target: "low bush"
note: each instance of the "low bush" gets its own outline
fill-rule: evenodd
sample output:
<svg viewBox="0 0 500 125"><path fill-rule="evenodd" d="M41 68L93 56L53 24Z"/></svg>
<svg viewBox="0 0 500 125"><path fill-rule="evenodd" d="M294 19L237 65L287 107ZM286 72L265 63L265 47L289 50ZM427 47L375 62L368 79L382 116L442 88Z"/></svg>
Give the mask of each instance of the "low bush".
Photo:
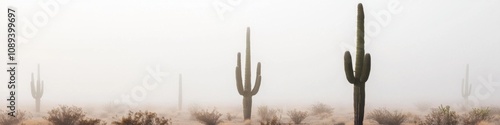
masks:
<svg viewBox="0 0 500 125"><path fill-rule="evenodd" d="M301 124L302 121L307 117L308 117L308 113L304 111L297 111L295 108L294 110L288 111L288 115L292 121L296 124Z"/></svg>
<svg viewBox="0 0 500 125"><path fill-rule="evenodd" d="M117 125L172 125L172 120L164 117L160 117L154 112L150 112L146 111L142 112L142 111L135 112L129 111L128 115L126 116L124 116L120 119L116 121L113 121L112 124Z"/></svg>
<svg viewBox="0 0 500 125"><path fill-rule="evenodd" d="M395 111L391 112L384 108L380 108L382 109L376 109L372 111L368 114L367 118L372 119L376 121L380 124L387 125L400 125L407 120L407 115L404 114L399 111Z"/></svg>
<svg viewBox="0 0 500 125"><path fill-rule="evenodd" d="M457 125L459 117L456 112L451 110L450 106L442 106L442 105L435 109L432 109L432 112L424 117L426 118L423 124L428 125Z"/></svg>
<svg viewBox="0 0 500 125"><path fill-rule="evenodd" d="M261 119L262 122L269 122L276 116L279 111L278 109L272 109L267 107L269 106L259 106L258 109L258 113L257 113Z"/></svg>
<svg viewBox="0 0 500 125"><path fill-rule="evenodd" d="M196 119L197 120L202 123L206 125L216 125L222 122L223 121L219 119L222 115L222 114L218 112L214 109L211 112L207 110L201 110L197 111L192 114Z"/></svg>
<svg viewBox="0 0 500 125"><path fill-rule="evenodd" d="M329 117L332 116L334 108L332 108L332 107L322 103L316 103L318 104L314 104L311 108L311 115L316 116L317 116L321 119L324 119Z"/></svg>
<svg viewBox="0 0 500 125"><path fill-rule="evenodd" d="M278 116L273 116L273 118L269 121L264 121L266 122L262 121L261 122L260 121L261 125L282 125L281 121L280 123L281 119L281 118L276 117Z"/></svg>
<svg viewBox="0 0 500 125"><path fill-rule="evenodd" d="M86 113L83 112L81 108L74 106L69 107L69 106L62 105L58 107L53 109L48 112L48 117L42 117L45 119L55 125L92 125L107 124L99 119L90 119L85 117Z"/></svg>
<svg viewBox="0 0 500 125"><path fill-rule="evenodd" d="M29 119L29 116L26 115L28 114L24 111L17 110L15 115L17 116L13 117L9 115L6 115L10 112L6 110L0 110L1 115L0 116L0 125L14 125L22 123L25 120Z"/></svg>
<svg viewBox="0 0 500 125"><path fill-rule="evenodd" d="M236 115L232 115L231 113L227 113L226 115L226 119L229 121L232 121L235 117L236 119Z"/></svg>
<svg viewBox="0 0 500 125"><path fill-rule="evenodd" d="M489 108L473 108L473 110L468 112L469 113L464 114L461 118L462 123L466 125L475 125L483 121L487 121L493 118L491 115L490 110Z"/></svg>

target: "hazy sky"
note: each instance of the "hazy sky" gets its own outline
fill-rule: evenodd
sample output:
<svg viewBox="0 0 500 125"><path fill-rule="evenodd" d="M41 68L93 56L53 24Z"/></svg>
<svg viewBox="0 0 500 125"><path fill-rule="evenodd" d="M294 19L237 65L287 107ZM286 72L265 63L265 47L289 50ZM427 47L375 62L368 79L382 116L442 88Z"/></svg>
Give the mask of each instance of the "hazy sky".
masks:
<svg viewBox="0 0 500 125"><path fill-rule="evenodd" d="M262 62L262 83L259 93L252 98L255 105L306 105L322 102L332 105L352 105L353 86L347 82L343 69L343 52L355 46L356 5L360 2L364 3L366 18L367 36L366 52L372 53L372 68L370 77L366 84L367 105L378 105L395 104L412 106L417 102L441 103L452 104L462 101L460 89L462 80L465 76L465 66L470 63L470 81L473 85L473 99L481 96L480 103L486 105L500 102L500 7L500 1L490 0L447 0L441 1L421 0L399 1L387 0L383 1L347 0L343 1L321 0L308 1L304 0L243 0L239 3L230 4L225 0L155 0L145 1L131 0L113 1L91 0L69 0L64 4L58 4L58 9L53 16L48 16L46 23L37 27L38 32L19 47L20 71L19 100L21 105L33 105L34 101L30 93L30 74L36 71L36 65L41 64L41 77L45 82L45 92L42 98L42 104L71 104L80 105L84 103L105 104L121 98L120 96L130 94L133 89L142 86L143 78L148 77L148 68L159 66L160 70L168 74L158 86L146 91L145 100L139 105L164 105L175 106L177 102L177 74L182 73L185 105L196 103L203 105L241 105L242 98L236 90L234 69L236 65L236 53L245 51L245 37L246 27L251 27L252 61L252 75L254 76L257 62ZM39 3L46 0L27 0L21 1L1 0L0 7L6 11L6 5L12 5L18 8L20 24L19 32L27 38L28 33L21 28L33 22L36 13L48 14ZM219 2L230 7L230 11L224 12L222 20L213 5ZM496 85L487 90L480 79L487 79L489 75ZM3 17L0 21L0 29L6 29L7 21ZM6 47L0 47L2 59L6 59ZM1 81L7 81L7 74L4 70L0 75ZM2 87L1 95L7 96L6 87ZM1 37L6 38L6 30L0 30ZM483 87L478 95L475 90ZM7 17L5 11L0 16Z"/></svg>

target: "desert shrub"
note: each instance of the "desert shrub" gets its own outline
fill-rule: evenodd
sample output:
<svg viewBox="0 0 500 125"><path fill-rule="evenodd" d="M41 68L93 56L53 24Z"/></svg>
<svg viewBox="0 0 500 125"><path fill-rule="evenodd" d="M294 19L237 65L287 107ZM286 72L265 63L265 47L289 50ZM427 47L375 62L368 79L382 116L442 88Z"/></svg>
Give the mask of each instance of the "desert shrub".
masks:
<svg viewBox="0 0 500 125"><path fill-rule="evenodd" d="M190 120L196 120L196 113L200 111L202 110L200 109L202 109L200 105L196 104L192 104L188 109L190 114Z"/></svg>
<svg viewBox="0 0 500 125"><path fill-rule="evenodd" d="M81 108L74 106L70 107L63 105L49 111L48 114L49 116L43 118L45 119L52 123L56 125L63 125L76 124L82 119L85 117L85 113L83 112Z"/></svg>
<svg viewBox="0 0 500 125"><path fill-rule="evenodd" d="M280 110L276 109L272 109L267 107L269 106L259 106L258 109L258 114L261 119L261 121L268 122L272 120L274 116L277 116L277 112Z"/></svg>
<svg viewBox="0 0 500 125"><path fill-rule="evenodd" d="M79 121L79 125L103 125L107 124L103 121L99 119L87 118L89 119L83 119Z"/></svg>
<svg viewBox="0 0 500 125"><path fill-rule="evenodd" d="M454 125L458 124L458 118L459 118L455 111L450 110L450 106L444 106L440 105L437 109L432 109L432 112L426 116L425 122L422 124L429 125Z"/></svg>
<svg viewBox="0 0 500 125"><path fill-rule="evenodd" d="M262 121L261 122L260 121L261 125L282 125L281 121L280 123L281 119L281 118L276 117L278 116L273 116L273 118L269 121L264 121L266 122Z"/></svg>
<svg viewBox="0 0 500 125"><path fill-rule="evenodd" d="M309 114L305 111L298 111L295 109L293 110L287 112L289 113L287 113L291 120L296 124L301 124L301 123L308 115Z"/></svg>
<svg viewBox="0 0 500 125"><path fill-rule="evenodd" d="M473 110L465 114L461 117L461 121L466 125L475 125L482 121L487 121L493 118L491 115L490 110L489 108L473 108Z"/></svg>
<svg viewBox="0 0 500 125"><path fill-rule="evenodd" d="M500 115L500 107L491 107L490 110L491 115Z"/></svg>
<svg viewBox="0 0 500 125"><path fill-rule="evenodd" d="M259 115L261 119L260 123L262 124L260 125L281 125L281 116L282 110L280 109L273 109L269 108L266 106L261 106L259 107L258 108L258 115Z"/></svg>
<svg viewBox="0 0 500 125"><path fill-rule="evenodd" d="M226 115L226 119L229 121L232 121L232 119L236 118L236 115L232 115L231 113L227 113Z"/></svg>
<svg viewBox="0 0 500 125"><path fill-rule="evenodd" d="M62 105L58 107L53 109L48 112L49 117L42 117L45 119L55 125L91 125L106 124L106 123L98 119L89 119L85 117L86 113L83 112L81 108L74 106L69 107L69 106Z"/></svg>
<svg viewBox="0 0 500 125"><path fill-rule="evenodd" d="M423 122L419 115L414 114L410 113L407 113L406 116L407 118L405 122L414 124L415 125L422 125L423 123Z"/></svg>
<svg viewBox="0 0 500 125"><path fill-rule="evenodd" d="M146 111L142 112L142 111L135 112L129 111L128 115L123 117L117 121L113 121L112 124L115 125L172 125L172 120L164 117L160 117L154 112L150 112Z"/></svg>
<svg viewBox="0 0 500 125"><path fill-rule="evenodd" d="M318 104L314 104L311 108L311 113L313 116L317 116L321 118L319 119L322 119L332 116L333 112L334 109L331 107L325 104L321 103L316 103Z"/></svg>
<svg viewBox="0 0 500 125"><path fill-rule="evenodd" d="M16 113L17 113L15 117L13 117L9 115L6 115L11 111L4 110L0 110L1 115L0 116L0 125L12 125L19 124L25 120L30 118L26 115L28 114L24 111L17 110Z"/></svg>
<svg viewBox="0 0 500 125"><path fill-rule="evenodd" d="M200 110L193 113L195 114L193 114L196 119L197 120L201 123L207 125L216 125L222 122L223 121L219 119L222 115L222 114L218 112L214 109L211 112L207 110Z"/></svg>
<svg viewBox="0 0 500 125"><path fill-rule="evenodd" d="M370 112L367 116L367 118L372 119L376 121L380 124L389 125L400 125L407 120L407 116L399 111L395 111L391 112L384 108L380 108L382 109L376 109Z"/></svg>

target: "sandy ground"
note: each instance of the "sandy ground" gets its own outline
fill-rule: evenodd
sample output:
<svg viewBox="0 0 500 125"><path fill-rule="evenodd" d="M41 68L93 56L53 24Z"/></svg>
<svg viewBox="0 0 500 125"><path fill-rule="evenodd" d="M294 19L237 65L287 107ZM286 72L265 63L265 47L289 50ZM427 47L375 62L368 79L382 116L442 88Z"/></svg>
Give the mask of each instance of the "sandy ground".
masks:
<svg viewBox="0 0 500 125"><path fill-rule="evenodd" d="M335 109L333 115L327 118L322 119L316 116L309 116L302 122L306 125L330 125L338 123L345 123L345 125L353 125L353 114L351 109L344 108L346 109ZM148 108L151 109L156 109L154 110L148 110L156 112L159 115L167 118L171 118L174 125L202 125L201 123L193 119L190 114L188 109L183 110L179 111L174 108L160 110L160 108ZM117 109L103 109L86 107L82 109L87 113L87 117L94 118L98 118L106 121L108 125L125 115L126 115L127 111L119 111L117 114ZM216 108L218 112L223 114L221 118L224 122L220 125L244 125L243 118L242 119L243 114L240 108L236 107L224 108ZM47 125L51 124L46 120L42 118L47 115L46 112L38 113L31 113L30 111L31 118L23 122L24 124L29 125ZM418 111L415 109L410 109L403 112L411 115L403 125L416 125L414 122L415 118L426 119L423 117L431 111ZM500 125L500 114L496 114L491 122L484 122L479 125ZM257 110L258 109L254 108L252 114L252 125L260 125L260 119L257 114ZM286 123L292 123L290 119L286 113L279 113L281 116L281 122ZM364 120L365 125L379 125L376 121L369 119ZM237 116L234 119L230 120L227 119L227 113ZM299 108L299 110L305 111L309 111L308 108ZM207 109L211 111L213 107L211 108L201 108L203 109ZM458 114L463 114L464 112L457 111Z"/></svg>

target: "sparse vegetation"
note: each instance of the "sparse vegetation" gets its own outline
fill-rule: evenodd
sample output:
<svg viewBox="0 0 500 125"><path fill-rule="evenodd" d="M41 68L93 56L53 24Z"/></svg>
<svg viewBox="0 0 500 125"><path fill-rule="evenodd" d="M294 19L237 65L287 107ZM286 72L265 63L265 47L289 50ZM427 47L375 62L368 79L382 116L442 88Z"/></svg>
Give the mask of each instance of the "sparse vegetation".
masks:
<svg viewBox="0 0 500 125"><path fill-rule="evenodd" d="M489 108L473 108L473 110L468 112L468 113L463 115L461 118L462 123L466 125L475 125L481 122L482 121L487 121L493 118L491 115L490 110Z"/></svg>
<svg viewBox="0 0 500 125"><path fill-rule="evenodd" d="M8 112L7 110L0 110L1 115L0 116L0 125L14 125L22 123L23 121L30 118L25 111L21 111L17 110L16 112L16 114L17 112L16 117L13 117L8 115L7 116Z"/></svg>
<svg viewBox="0 0 500 125"><path fill-rule="evenodd" d="M83 119L79 121L78 125L105 125L107 124L103 121L99 119L89 118L87 119Z"/></svg>
<svg viewBox="0 0 500 125"><path fill-rule="evenodd" d="M406 121L407 123L411 123L415 125L422 125L423 123L423 122L420 116L415 114L410 113L406 113L407 120Z"/></svg>
<svg viewBox="0 0 500 125"><path fill-rule="evenodd" d="M387 125L400 125L407 120L407 116L399 111L395 111L391 112L384 108L380 108L382 109L376 109L369 113L367 117L367 118L372 119L376 121L380 124Z"/></svg>
<svg viewBox="0 0 500 125"><path fill-rule="evenodd" d="M74 106L71 107L63 105L49 111L48 114L49 116L43 118L55 125L90 125L107 124L98 119L89 119L85 117L86 115L82 110L81 108Z"/></svg>
<svg viewBox="0 0 500 125"><path fill-rule="evenodd" d="M229 121L232 121L232 119L236 118L236 115L232 115L231 113L227 113L226 115L226 119Z"/></svg>
<svg viewBox="0 0 500 125"><path fill-rule="evenodd" d="M297 111L295 108L294 110L288 111L288 115L292 121L296 124L301 124L301 123L308 115L309 114L305 111Z"/></svg>
<svg viewBox="0 0 500 125"><path fill-rule="evenodd" d="M428 125L454 125L458 124L458 121L459 117L456 112L451 110L450 106L445 106L441 105L436 109L432 109L432 112L424 117L426 118L423 124Z"/></svg>
<svg viewBox="0 0 500 125"><path fill-rule="evenodd" d="M261 122L260 121L261 125L281 125L283 124L279 121L281 121L281 117L279 118L276 116L275 116L269 121L264 121L266 122L262 121Z"/></svg>
<svg viewBox="0 0 500 125"><path fill-rule="evenodd" d="M493 115L500 115L500 107L490 107L490 113Z"/></svg>
<svg viewBox="0 0 500 125"><path fill-rule="evenodd" d="M142 112L143 111L135 112L129 111L128 115L123 117L117 121L113 121L112 124L115 125L172 125L172 120L164 117L160 117L154 112L150 112L146 111Z"/></svg>
<svg viewBox="0 0 500 125"><path fill-rule="evenodd" d="M258 115L259 115L261 119L260 123L263 125L281 125L281 117L282 110L280 109L272 109L267 107L269 106L262 106L258 107ZM278 113L280 114L278 117Z"/></svg>
<svg viewBox="0 0 500 125"><path fill-rule="evenodd" d="M196 104L192 104L188 109L190 114L190 120L196 120L196 113L198 112L202 109L200 105Z"/></svg>
<svg viewBox="0 0 500 125"><path fill-rule="evenodd" d="M328 118L328 117L332 116L334 108L332 108L332 107L322 103L316 103L318 104L314 104L311 109L311 113L313 116L317 116L321 118L320 119Z"/></svg>
<svg viewBox="0 0 500 125"><path fill-rule="evenodd" d="M211 112L207 110L201 110L194 112L194 117L200 122L206 125L217 125L223 121L219 119L222 115L222 114L218 112L214 109Z"/></svg>
<svg viewBox="0 0 500 125"><path fill-rule="evenodd" d="M273 118L273 117L277 116L277 112L280 110L276 109L271 109L267 107L269 106L259 106L258 109L258 114L263 122L270 122Z"/></svg>

